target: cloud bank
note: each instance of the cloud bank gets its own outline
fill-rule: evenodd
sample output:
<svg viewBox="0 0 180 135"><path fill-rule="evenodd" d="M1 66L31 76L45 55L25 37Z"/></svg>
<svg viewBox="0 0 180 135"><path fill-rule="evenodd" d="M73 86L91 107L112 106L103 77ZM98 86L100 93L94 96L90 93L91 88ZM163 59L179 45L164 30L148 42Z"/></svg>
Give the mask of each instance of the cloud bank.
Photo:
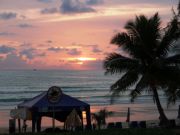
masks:
<svg viewBox="0 0 180 135"><path fill-rule="evenodd" d="M0 45L0 54L6 54L11 53L16 50L15 48L7 46L8 45Z"/></svg>
<svg viewBox="0 0 180 135"><path fill-rule="evenodd" d="M52 8L47 8L43 9L40 11L42 15L43 14L50 14L59 13L58 9L54 7Z"/></svg>
<svg viewBox="0 0 180 135"><path fill-rule="evenodd" d="M0 13L0 19L3 20L15 19L17 16L17 14L12 12L2 12L4 13Z"/></svg>
<svg viewBox="0 0 180 135"><path fill-rule="evenodd" d="M60 7L60 12L64 14L71 14L80 13L95 12L95 9L94 9L89 6L88 6L84 3L79 0L62 0L62 3Z"/></svg>

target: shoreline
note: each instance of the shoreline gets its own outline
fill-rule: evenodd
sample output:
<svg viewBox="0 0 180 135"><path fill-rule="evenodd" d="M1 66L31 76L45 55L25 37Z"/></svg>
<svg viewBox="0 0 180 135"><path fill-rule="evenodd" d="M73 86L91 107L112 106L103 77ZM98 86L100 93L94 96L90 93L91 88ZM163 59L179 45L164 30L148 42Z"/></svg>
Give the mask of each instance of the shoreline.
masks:
<svg viewBox="0 0 180 135"><path fill-rule="evenodd" d="M125 122L127 117L127 108L130 107L130 121L141 121L146 120L144 121L153 120L158 120L158 116L159 116L158 112L156 108L156 105L148 104L142 104L136 103L138 104L120 104L104 106L91 106L91 112L93 113L97 112L101 109L102 109L106 108L109 112L110 111L114 112L114 114L106 119L107 123L112 122ZM9 126L9 121L10 117L9 115L10 113L10 109L3 109L5 110L0 109L0 116L1 114L0 121L0 128L8 128ZM169 119L176 119L178 115L178 105L176 105L169 108L170 109L164 108L165 113ZM42 127L46 127L50 125L51 125L52 119L43 117L42 122ZM31 127L31 123L30 125L28 121L28 127Z"/></svg>

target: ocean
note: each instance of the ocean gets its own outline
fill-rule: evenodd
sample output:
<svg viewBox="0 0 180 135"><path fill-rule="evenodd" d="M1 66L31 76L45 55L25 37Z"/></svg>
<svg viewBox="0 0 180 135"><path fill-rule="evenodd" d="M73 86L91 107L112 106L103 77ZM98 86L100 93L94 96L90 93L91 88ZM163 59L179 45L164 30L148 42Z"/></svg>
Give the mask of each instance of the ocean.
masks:
<svg viewBox="0 0 180 135"><path fill-rule="evenodd" d="M111 100L110 87L119 77L119 76L104 75L104 71L76 71L54 70L35 70L37 71L29 70L17 70L15 71L0 71L0 110L9 110L15 108L18 104L39 94L44 91L47 91L49 87L54 86L59 86L65 94L72 96L90 104L94 110L91 111L96 111L100 108L106 107L110 111L114 111L118 112L116 116L121 118L126 117L127 108L130 107L131 111L132 119L157 119L159 115L158 114L155 103L154 105L152 96L147 93L143 93L134 103L131 103L129 96L128 97L129 92L124 93L124 95L116 99L113 106L110 101ZM174 105L168 108L167 109L166 102L166 98L162 92L160 92L160 98L165 111L170 118L176 118L178 113L177 114L178 107L180 102L179 101Z"/></svg>
<svg viewBox="0 0 180 135"><path fill-rule="evenodd" d="M75 97L92 105L105 105L110 104L110 97L109 88L112 83L116 80L114 77L110 76L105 76L103 71L64 71L58 70L60 71L48 70L38 70L34 71L29 70L25 70L23 71L1 71L0 74L0 109L9 109L13 108L19 103L23 101L31 98L39 94L44 91L46 91L52 86L58 86L62 88L63 93L67 94L71 96Z"/></svg>

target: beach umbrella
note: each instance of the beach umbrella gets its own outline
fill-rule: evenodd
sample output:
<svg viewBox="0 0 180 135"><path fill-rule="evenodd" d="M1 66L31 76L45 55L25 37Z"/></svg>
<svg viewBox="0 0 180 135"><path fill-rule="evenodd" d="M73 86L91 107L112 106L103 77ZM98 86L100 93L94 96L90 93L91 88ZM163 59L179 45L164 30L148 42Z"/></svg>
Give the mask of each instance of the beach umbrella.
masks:
<svg viewBox="0 0 180 135"><path fill-rule="evenodd" d="M71 113L67 116L67 118L65 122L66 127L69 128L73 128L81 126L82 124L81 120L76 110L74 108Z"/></svg>
<svg viewBox="0 0 180 135"><path fill-rule="evenodd" d="M130 108L128 107L127 117L126 122L130 122Z"/></svg>

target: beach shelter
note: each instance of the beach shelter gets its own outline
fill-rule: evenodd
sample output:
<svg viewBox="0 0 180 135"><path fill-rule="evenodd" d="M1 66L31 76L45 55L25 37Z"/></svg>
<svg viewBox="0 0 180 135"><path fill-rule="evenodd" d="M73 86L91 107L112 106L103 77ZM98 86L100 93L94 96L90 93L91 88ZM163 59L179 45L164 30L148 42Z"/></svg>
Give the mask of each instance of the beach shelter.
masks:
<svg viewBox="0 0 180 135"><path fill-rule="evenodd" d="M58 102L54 103L48 101L48 96L47 92L42 92L41 94L29 100L23 102L18 105L18 109L26 108L25 109L29 112L31 113L32 123L32 132L36 132L35 131L36 128L38 132L39 131L41 130L41 120L43 116L52 117L54 116L55 119L62 122L65 122L69 114L75 109L81 120L83 126L83 119L82 112L85 112L86 114L87 128L91 129L91 122L90 109L90 105L84 102L70 96L63 93L61 93L60 100L59 98Z"/></svg>

